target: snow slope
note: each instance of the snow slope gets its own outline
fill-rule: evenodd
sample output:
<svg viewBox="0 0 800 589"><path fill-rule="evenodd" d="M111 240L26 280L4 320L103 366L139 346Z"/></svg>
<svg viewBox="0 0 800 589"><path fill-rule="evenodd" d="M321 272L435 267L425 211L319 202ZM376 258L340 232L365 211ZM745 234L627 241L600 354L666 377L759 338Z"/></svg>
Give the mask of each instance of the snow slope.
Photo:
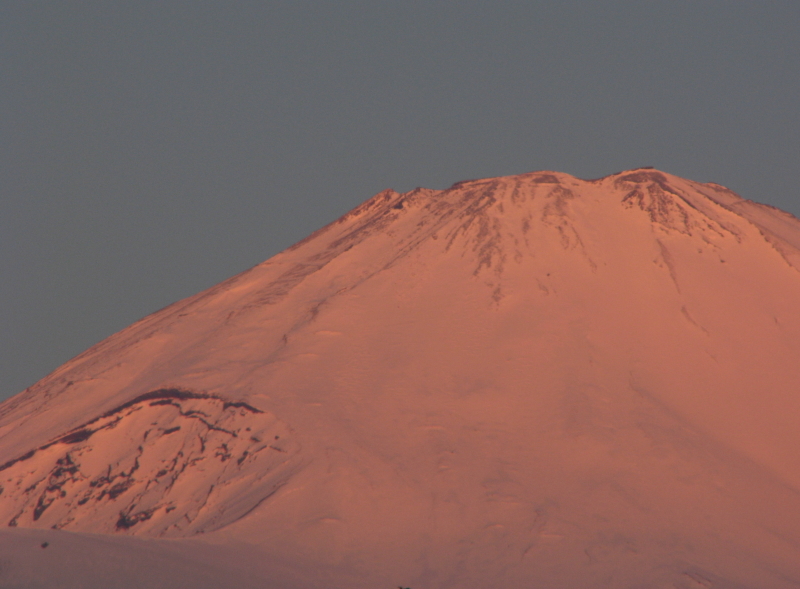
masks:
<svg viewBox="0 0 800 589"><path fill-rule="evenodd" d="M297 245L241 275L147 317L82 354L0 407L0 522L27 527L95 534L138 537L136 547L169 540L170 546L250 547L258 587L281 565L286 569L273 586L402 587L799 587L800 567L800 221L780 211L744 200L719 185L692 182L651 169L638 169L589 182L551 171L463 182L443 191L383 192ZM226 568L213 549L204 564Z"/></svg>

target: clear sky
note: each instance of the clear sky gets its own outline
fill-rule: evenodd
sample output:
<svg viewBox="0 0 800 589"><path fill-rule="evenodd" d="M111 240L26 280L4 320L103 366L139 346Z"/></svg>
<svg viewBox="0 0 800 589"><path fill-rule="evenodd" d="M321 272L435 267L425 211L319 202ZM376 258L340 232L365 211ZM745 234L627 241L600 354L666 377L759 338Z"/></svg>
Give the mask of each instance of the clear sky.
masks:
<svg viewBox="0 0 800 589"><path fill-rule="evenodd" d="M719 182L746 197L800 214L800 1L644 1L522 2L244 1L68 1L0 2L0 399L20 391L89 346L151 312L212 285L271 256L385 188L446 187L458 180L551 169L590 179L646 164L694 180Z"/></svg>

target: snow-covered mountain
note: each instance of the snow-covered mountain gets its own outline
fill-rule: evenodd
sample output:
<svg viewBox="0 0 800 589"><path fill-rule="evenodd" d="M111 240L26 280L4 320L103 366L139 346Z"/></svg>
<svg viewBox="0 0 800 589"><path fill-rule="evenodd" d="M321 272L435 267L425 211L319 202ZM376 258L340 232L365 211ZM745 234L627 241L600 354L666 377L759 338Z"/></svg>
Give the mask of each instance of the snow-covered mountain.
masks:
<svg viewBox="0 0 800 589"><path fill-rule="evenodd" d="M800 221L787 213L743 199L720 185L693 182L651 169L636 169L589 182L553 171L461 182L446 190L384 191L295 246L241 275L153 314L95 346L0 407L0 522L16 528L0 535L38 533L19 528L56 529L45 533L103 546L93 534L112 534L108 546L170 546L225 571L229 551L241 545L260 556L248 561L257 586L304 587L676 587L800 587ZM46 569L49 551L39 549L32 557Z"/></svg>

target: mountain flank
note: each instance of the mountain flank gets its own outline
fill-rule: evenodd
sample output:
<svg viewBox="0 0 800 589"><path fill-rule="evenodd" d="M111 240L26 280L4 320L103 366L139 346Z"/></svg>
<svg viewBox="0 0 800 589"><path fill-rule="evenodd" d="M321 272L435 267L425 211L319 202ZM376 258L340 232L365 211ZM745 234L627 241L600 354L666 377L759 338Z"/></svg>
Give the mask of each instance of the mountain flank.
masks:
<svg viewBox="0 0 800 589"><path fill-rule="evenodd" d="M238 276L144 318L83 353L0 407L0 524L30 528L184 546L248 547L263 556L260 580L281 563L281 587L632 587L797 588L800 578L800 221L787 213L746 200L718 184L696 182L642 167L590 181L551 171L460 182L445 190L384 191L294 246Z"/></svg>

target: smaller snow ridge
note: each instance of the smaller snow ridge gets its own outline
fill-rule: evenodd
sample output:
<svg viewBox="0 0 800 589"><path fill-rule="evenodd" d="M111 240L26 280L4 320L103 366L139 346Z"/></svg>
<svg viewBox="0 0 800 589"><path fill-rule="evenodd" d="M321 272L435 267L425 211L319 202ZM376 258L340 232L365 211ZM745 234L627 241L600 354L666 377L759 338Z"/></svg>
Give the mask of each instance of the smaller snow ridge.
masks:
<svg viewBox="0 0 800 589"><path fill-rule="evenodd" d="M211 395L178 389L160 389L142 395L0 466L0 516L9 526L42 527L101 533L120 532L153 536L184 536L218 529L243 516L285 482L293 470L297 448L287 427L273 416L242 402L227 401Z"/></svg>

